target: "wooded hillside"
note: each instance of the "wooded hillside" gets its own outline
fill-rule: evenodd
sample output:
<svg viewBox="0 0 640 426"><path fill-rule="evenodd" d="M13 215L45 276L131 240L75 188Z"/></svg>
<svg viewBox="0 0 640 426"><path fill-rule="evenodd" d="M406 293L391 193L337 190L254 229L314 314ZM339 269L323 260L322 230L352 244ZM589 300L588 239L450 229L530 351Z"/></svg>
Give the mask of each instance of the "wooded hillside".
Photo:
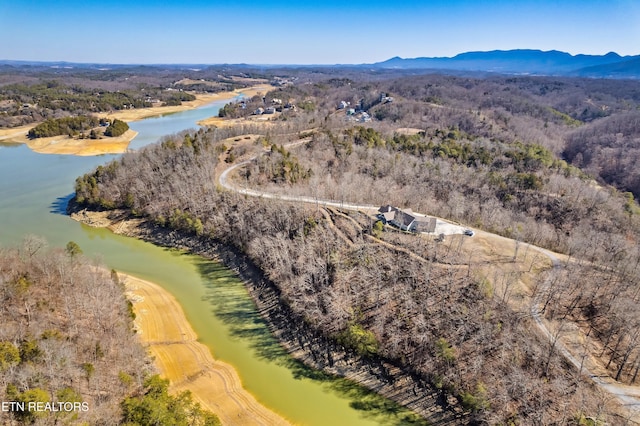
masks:
<svg viewBox="0 0 640 426"><path fill-rule="evenodd" d="M20 248L0 248L0 384L0 401L17 405L4 405L0 415L0 423L4 425L49 425L72 424L111 425L121 424L134 425L170 424L179 425L217 425L216 417L199 409L188 394L168 396L168 383L152 373L154 369L133 328L134 315L130 303L124 298L124 287L115 271L110 272L84 258L78 245L70 241L65 250L48 248L45 241L29 235Z"/></svg>
<svg viewBox="0 0 640 426"><path fill-rule="evenodd" d="M88 410L57 413L35 412L15 413L14 419L27 424L37 420L36 424L53 424L57 422L84 421L92 424L117 423L120 417L119 406L124 397L140 392L145 375L152 371L143 349L137 340L132 327L132 312L124 297L124 291L115 273L110 274L97 265L92 265L82 257L78 246L71 242L67 251L46 248L45 242L35 237L28 237L22 247L14 249L3 248L0 252L0 285L2 301L0 312L0 345L4 353L0 377L0 400L5 401L75 401L88 403ZM15 356L7 358L6 354L12 352Z"/></svg>
<svg viewBox="0 0 640 426"><path fill-rule="evenodd" d="M230 117L249 117L259 106L281 102L299 107L269 118L269 125L244 120L244 127L209 129L166 137L161 143L101 167L76 181L77 202L95 208L123 208L163 228L178 230L182 243L197 251L210 239L231 245L245 253L277 287L282 300L293 311L292 321L303 322L362 358L380 357L411 372L441 394L440 404L454 403L465 409L470 422L547 424L592 416L615 425L619 420L590 382L566 365L551 343L534 332L529 306L518 307L518 298L540 299L545 317L563 328L594 337L599 349L590 353L620 382L635 383L640 365L640 346L637 331L640 292L639 209L635 200L601 184L561 156L574 132L612 120L623 120L639 105L638 84L546 78L474 79L428 76L359 83L344 79L288 86L225 108ZM487 274L483 264L474 264L461 236L450 238L445 246L374 229L370 218L265 199L254 199L218 190L215 179L221 160L231 163L259 155L236 175L237 185L278 193L297 194L349 203L389 204L447 218L513 238L516 250L509 260L489 261L517 265L514 271ZM564 269L543 271L543 266L517 261L519 242L527 242L570 255ZM286 143L303 138L310 140L293 149ZM521 288L520 296L512 295L509 288Z"/></svg>

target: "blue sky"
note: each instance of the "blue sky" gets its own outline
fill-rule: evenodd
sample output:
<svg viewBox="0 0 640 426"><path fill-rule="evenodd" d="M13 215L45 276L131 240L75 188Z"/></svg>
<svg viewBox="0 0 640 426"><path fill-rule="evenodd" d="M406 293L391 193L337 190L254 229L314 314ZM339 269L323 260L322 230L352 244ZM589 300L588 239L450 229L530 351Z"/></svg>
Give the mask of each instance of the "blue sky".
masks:
<svg viewBox="0 0 640 426"><path fill-rule="evenodd" d="M356 0L302 1L282 0L246 1L132 0L82 1L0 0L0 59L113 63L197 63L308 64L369 63L385 60L391 57L450 56L469 51L503 50L521 48L565 51L571 53L603 54L613 50L624 56L640 54L640 0L573 1L529 0L521 1L452 0L448 1Z"/></svg>

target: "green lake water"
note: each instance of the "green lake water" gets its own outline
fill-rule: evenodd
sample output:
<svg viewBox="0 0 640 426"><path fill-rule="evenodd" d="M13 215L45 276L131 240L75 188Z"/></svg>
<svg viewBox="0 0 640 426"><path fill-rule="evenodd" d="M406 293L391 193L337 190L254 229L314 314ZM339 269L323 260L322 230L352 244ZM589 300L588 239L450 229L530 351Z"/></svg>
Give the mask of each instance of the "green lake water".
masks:
<svg viewBox="0 0 640 426"><path fill-rule="evenodd" d="M85 157L35 154L23 145L0 144L0 246L17 245L29 234L44 237L51 246L64 247L69 240L78 243L85 255L99 259L108 267L157 283L172 293L180 303L200 340L210 348L214 356L234 366L246 388L263 404L296 424L307 425L390 425L413 424L413 416L393 403L377 396L347 380L332 378L302 365L289 357L275 340L258 314L244 286L232 272L219 264L200 257L161 248L139 240L116 235L105 229L96 229L73 221L64 214L67 201L71 197L75 178L116 157L112 155ZM163 135L195 127L196 121L214 115L225 102L218 102L199 109L131 123L131 127L140 133L129 147L136 149L153 142Z"/></svg>

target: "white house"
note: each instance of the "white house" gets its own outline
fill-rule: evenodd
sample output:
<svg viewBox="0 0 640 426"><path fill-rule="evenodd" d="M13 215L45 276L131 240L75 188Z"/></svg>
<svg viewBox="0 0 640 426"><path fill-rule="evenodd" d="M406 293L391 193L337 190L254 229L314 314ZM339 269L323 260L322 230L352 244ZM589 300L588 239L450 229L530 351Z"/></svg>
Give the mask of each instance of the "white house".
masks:
<svg viewBox="0 0 640 426"><path fill-rule="evenodd" d="M361 116L359 121L362 122L370 122L371 120L371 116L366 112L362 112Z"/></svg>

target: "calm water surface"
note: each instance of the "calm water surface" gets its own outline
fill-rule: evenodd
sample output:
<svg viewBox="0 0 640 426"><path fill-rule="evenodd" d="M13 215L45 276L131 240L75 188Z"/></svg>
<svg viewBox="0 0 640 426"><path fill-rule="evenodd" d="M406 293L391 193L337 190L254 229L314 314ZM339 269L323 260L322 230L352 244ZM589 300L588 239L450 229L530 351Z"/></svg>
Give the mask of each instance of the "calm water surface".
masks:
<svg viewBox="0 0 640 426"><path fill-rule="evenodd" d="M304 367L290 358L275 341L258 315L243 285L229 270L218 264L199 257L161 248L135 239L115 235L104 229L95 229L71 220L63 213L72 194L75 178L116 157L112 155L85 157L36 154L23 145L0 144L0 246L18 244L29 234L45 237L50 245L63 247L69 240L78 243L86 255L100 259L109 267L158 283L173 294L182 305L189 320L203 343L209 346L214 356L234 366L247 389L262 403L297 424L312 425L346 425L405 424L411 422L406 412L387 400L375 396L349 381L331 378L321 373ZM218 102L199 109L129 123L139 134L129 147L136 149L158 140L161 136L196 127L196 121L216 114L224 102Z"/></svg>

